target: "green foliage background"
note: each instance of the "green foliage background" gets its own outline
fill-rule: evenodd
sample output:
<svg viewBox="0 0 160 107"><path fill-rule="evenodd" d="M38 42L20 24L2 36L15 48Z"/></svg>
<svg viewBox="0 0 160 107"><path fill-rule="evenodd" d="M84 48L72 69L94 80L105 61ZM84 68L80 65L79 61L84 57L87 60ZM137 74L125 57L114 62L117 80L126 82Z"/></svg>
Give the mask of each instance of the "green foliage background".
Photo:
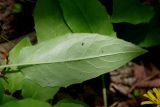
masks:
<svg viewBox="0 0 160 107"><path fill-rule="evenodd" d="M94 78L111 71L125 64L134 58L146 52L147 51L140 47L148 47L160 44L159 43L159 25L158 23L159 3L155 6L141 2L138 0L113 0L113 5L112 14L110 15L102 4L97 0L37 0L36 6L34 12L35 26L38 42L38 44L32 46L28 38L25 38L18 43L15 48L13 48L9 55L9 63L5 65L0 66L1 69L5 69L7 80L8 82L2 80L2 84L0 84L1 89L9 90L10 94L18 90L22 90L23 100L18 100L9 96L4 95L4 90L0 91L1 107L26 107L30 106L47 107L51 107L46 101L55 95L60 87L64 87ZM52 107L88 107L87 105L78 101L68 100L62 100ZM126 30L122 34L112 25L120 24L124 25L122 23L132 24L133 27ZM124 40L117 38L117 35Z"/></svg>

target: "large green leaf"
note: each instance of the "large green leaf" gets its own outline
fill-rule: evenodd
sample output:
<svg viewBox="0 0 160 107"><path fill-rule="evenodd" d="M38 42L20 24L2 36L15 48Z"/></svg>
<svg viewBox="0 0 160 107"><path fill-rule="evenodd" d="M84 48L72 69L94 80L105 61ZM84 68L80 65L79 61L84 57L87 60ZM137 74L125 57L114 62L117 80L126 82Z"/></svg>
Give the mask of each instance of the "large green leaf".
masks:
<svg viewBox="0 0 160 107"><path fill-rule="evenodd" d="M31 99L25 99L23 100L17 101L13 101L5 103L5 104L0 106L1 107L53 107L47 103L35 100Z"/></svg>
<svg viewBox="0 0 160 107"><path fill-rule="evenodd" d="M140 0L113 0L113 6L112 21L113 23L126 22L134 24L143 23L149 22L153 15L154 15L153 8L150 6L140 3Z"/></svg>
<svg viewBox="0 0 160 107"><path fill-rule="evenodd" d="M26 78L30 79L35 82L36 82L42 86L67 86L71 84L78 83L98 76L105 73L113 70L121 66L126 63L130 60L139 55L144 53L146 52L142 49L132 44L119 39L113 38L108 36L104 36L99 34L80 33L76 33L74 34L70 34L46 41L35 46L25 47L27 48L22 49L16 61L17 63L12 64L7 67L16 66L22 71Z"/></svg>
<svg viewBox="0 0 160 107"><path fill-rule="evenodd" d="M89 107L89 106L79 101L75 100L71 100L65 99L66 100L62 100L58 102L58 103L53 106L54 107Z"/></svg>
<svg viewBox="0 0 160 107"><path fill-rule="evenodd" d="M36 32L38 36L38 38L37 36L39 42L50 39L50 38L54 38L56 36L63 35L61 34L69 33L70 31L69 29L65 23L63 17L61 13L61 8L60 8L58 0L37 0L36 6L34 14L35 24Z"/></svg>
<svg viewBox="0 0 160 107"><path fill-rule="evenodd" d="M66 22L70 28L73 32L91 32L103 34L110 35L114 34L114 33L111 21L110 22L110 18L107 12L104 7L100 4L98 0L59 0L62 8L63 10L64 17L66 21Z"/></svg>

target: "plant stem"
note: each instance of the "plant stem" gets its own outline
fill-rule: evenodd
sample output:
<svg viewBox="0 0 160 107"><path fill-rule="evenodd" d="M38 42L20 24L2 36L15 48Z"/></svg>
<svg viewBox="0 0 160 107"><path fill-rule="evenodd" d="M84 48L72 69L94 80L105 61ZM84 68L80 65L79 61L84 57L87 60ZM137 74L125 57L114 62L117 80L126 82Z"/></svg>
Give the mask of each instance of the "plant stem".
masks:
<svg viewBox="0 0 160 107"><path fill-rule="evenodd" d="M104 107L107 107L107 93L105 81L105 77L106 76L102 75L102 89L103 97Z"/></svg>

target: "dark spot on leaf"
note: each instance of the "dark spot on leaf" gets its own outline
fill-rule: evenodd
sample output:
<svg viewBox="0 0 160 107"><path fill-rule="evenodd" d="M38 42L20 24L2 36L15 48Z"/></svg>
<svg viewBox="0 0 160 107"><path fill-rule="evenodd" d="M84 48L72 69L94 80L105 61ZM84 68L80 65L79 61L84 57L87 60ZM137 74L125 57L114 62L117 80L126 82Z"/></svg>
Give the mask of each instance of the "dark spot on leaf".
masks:
<svg viewBox="0 0 160 107"><path fill-rule="evenodd" d="M82 41L81 45L83 46L84 44Z"/></svg>
<svg viewBox="0 0 160 107"><path fill-rule="evenodd" d="M101 52L104 53L103 49Z"/></svg>

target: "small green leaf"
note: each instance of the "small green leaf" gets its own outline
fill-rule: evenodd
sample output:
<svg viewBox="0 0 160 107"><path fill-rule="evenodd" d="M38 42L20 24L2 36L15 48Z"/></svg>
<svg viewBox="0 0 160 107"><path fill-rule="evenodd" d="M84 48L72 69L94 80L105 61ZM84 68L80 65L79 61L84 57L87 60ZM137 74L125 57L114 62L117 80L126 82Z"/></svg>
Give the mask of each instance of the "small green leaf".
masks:
<svg viewBox="0 0 160 107"><path fill-rule="evenodd" d="M16 72L18 73L10 73L6 74L7 79L8 83L7 84L4 80L3 83L3 84L5 88L6 89L11 93L13 93L18 90L22 90L22 96L25 98L32 98L38 100L47 101L47 100L52 98L56 93L58 91L59 87L42 87L32 81L28 80L28 79L26 80L24 76L21 72Z"/></svg>
<svg viewBox="0 0 160 107"><path fill-rule="evenodd" d="M21 50L21 51L17 58L17 62L7 66L16 66L22 71L25 76L25 78L29 79L39 84L44 87L49 86L53 87L56 86L62 86L64 87L73 84L82 82L89 79L94 78L98 76L111 71L125 64L133 58L146 52L146 51L128 42L115 38L98 34L80 33L77 33L73 34L69 34L49 40L34 46L27 47ZM1 67L5 67L6 66L1 66Z"/></svg>
<svg viewBox="0 0 160 107"><path fill-rule="evenodd" d="M60 6L58 0L37 0L37 1L34 14L35 24L36 33L37 33L38 42L41 42L45 40L48 40L57 36L63 35L64 34L69 33L71 32L67 25L65 23L62 15Z"/></svg>
<svg viewBox="0 0 160 107"><path fill-rule="evenodd" d="M58 103L53 106L54 107L90 107L88 105L84 104L84 103L77 100L69 100L65 99L67 100L62 100L58 102Z"/></svg>
<svg viewBox="0 0 160 107"><path fill-rule="evenodd" d="M22 88L24 77L21 72L16 72L18 73L8 73L6 74L7 82L5 81L3 81L3 84L5 88L6 89L11 93L15 92L17 90L23 89Z"/></svg>
<svg viewBox="0 0 160 107"><path fill-rule="evenodd" d="M139 46L144 47L149 47L153 46L160 45L160 41L159 43L160 37L160 32L159 28L150 28L147 33L147 35L145 35L145 39L142 41L141 42L139 45Z"/></svg>
<svg viewBox="0 0 160 107"><path fill-rule="evenodd" d="M22 12L22 5L19 3L17 3L14 5L13 12L18 13Z"/></svg>
<svg viewBox="0 0 160 107"><path fill-rule="evenodd" d="M3 105L0 106L1 107L53 107L49 104L44 102L31 99L23 99L25 100L16 101L12 101L8 102Z"/></svg>
<svg viewBox="0 0 160 107"><path fill-rule="evenodd" d="M98 0L59 0L62 8L63 10L64 17L66 21L66 22L72 31L77 33L78 32L99 33L99 34L110 35L114 34L112 23L111 24L110 18L107 12L104 7L100 4Z"/></svg>
<svg viewBox="0 0 160 107"><path fill-rule="evenodd" d="M124 32L122 29L121 32L122 32L119 36L119 38L121 38L127 41L132 42L132 43L137 45L141 43L144 39L150 29L149 30L149 25L147 24L138 24L136 25L132 25L129 27L125 27Z"/></svg>
<svg viewBox="0 0 160 107"><path fill-rule="evenodd" d="M140 96L140 94L139 90L136 89L133 91L133 95L136 97Z"/></svg>
<svg viewBox="0 0 160 107"><path fill-rule="evenodd" d="M113 0L113 11L112 15L111 19L112 17L112 22L115 23L126 22L134 24L143 23L149 22L152 17L153 17L154 13L153 8L151 6L140 3L140 0Z"/></svg>
<svg viewBox="0 0 160 107"><path fill-rule="evenodd" d="M32 81L28 80L25 80L23 85L22 92L22 96L25 98L31 98L39 100L46 101L50 99L56 94L59 89L59 87L42 87Z"/></svg>
<svg viewBox="0 0 160 107"><path fill-rule="evenodd" d="M156 16L160 15L158 13L149 23L143 24L134 25L134 26L126 28L124 32L122 33L121 34L119 37L124 39L125 40L133 43L139 46L146 48L154 46L160 45L160 41L159 43L160 38L159 33L160 35L160 26L158 25L159 21L159 18Z"/></svg>

